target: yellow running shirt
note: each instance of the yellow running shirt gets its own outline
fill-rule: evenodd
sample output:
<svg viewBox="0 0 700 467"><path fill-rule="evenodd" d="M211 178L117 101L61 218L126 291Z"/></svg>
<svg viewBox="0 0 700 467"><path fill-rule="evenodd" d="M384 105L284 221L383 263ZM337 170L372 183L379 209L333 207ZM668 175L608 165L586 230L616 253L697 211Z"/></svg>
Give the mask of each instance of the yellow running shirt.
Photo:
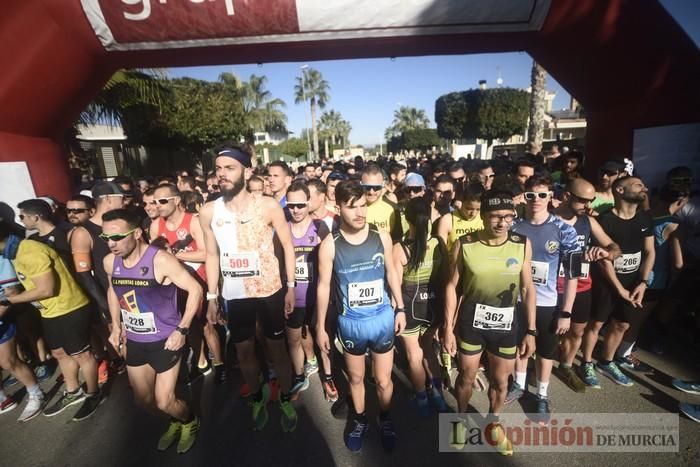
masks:
<svg viewBox="0 0 700 467"><path fill-rule="evenodd" d="M472 220L466 220L458 209L450 213L452 220L452 228L448 234L447 243L448 251L451 251L454 244L458 239L464 235L484 229L482 218L477 214Z"/></svg>

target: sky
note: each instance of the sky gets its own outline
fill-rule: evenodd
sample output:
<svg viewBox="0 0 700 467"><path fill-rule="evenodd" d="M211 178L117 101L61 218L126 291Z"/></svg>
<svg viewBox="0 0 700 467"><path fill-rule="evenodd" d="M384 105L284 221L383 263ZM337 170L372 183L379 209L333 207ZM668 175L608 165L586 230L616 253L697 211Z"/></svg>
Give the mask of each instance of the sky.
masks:
<svg viewBox="0 0 700 467"><path fill-rule="evenodd" d="M233 72L246 82L251 74L264 75L268 78L267 87L274 97L283 99L287 105L288 128L297 136L303 128L311 127L308 105L295 104L293 90L295 78L301 75L301 66L305 64L320 71L330 86L330 99L325 110L337 110L351 125L350 143L371 147L382 142L385 129L391 125L394 111L403 105L424 109L434 128L434 105L437 98L445 93L476 88L479 80L486 79L488 87L495 87L499 74L505 87L525 88L529 87L532 59L526 52L513 53L410 57L324 61L300 63L267 63L260 65L229 65L201 67L169 68L170 77L189 77L213 81L223 72ZM660 0L663 5L698 45L700 41L700 0ZM546 83L548 91L557 93L553 105L554 110L569 108L570 94L549 74Z"/></svg>

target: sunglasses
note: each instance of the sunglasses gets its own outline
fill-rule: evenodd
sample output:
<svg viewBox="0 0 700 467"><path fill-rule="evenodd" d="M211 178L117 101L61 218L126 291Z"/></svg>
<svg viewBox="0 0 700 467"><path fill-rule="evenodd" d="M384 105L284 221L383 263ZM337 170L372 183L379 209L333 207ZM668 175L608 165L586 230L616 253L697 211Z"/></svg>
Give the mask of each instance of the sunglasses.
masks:
<svg viewBox="0 0 700 467"><path fill-rule="evenodd" d="M89 210L86 208L67 208L66 211L67 214L78 214L87 212Z"/></svg>
<svg viewBox="0 0 700 467"><path fill-rule="evenodd" d="M124 233L114 234L107 234L103 233L99 235L99 238L106 242L111 241L118 242L124 239L130 235L136 230L138 229L138 227Z"/></svg>
<svg viewBox="0 0 700 467"><path fill-rule="evenodd" d="M605 175L609 177L617 176L620 173L617 171L613 171L600 169L600 173Z"/></svg>
<svg viewBox="0 0 700 467"><path fill-rule="evenodd" d="M287 208L291 210L294 209L303 209L307 207L308 206L308 202L304 202L302 203L287 203Z"/></svg>
<svg viewBox="0 0 700 467"><path fill-rule="evenodd" d="M162 198L155 200L158 203L162 205L166 205L167 204L172 200L176 198L176 196L172 196L170 197Z"/></svg>
<svg viewBox="0 0 700 467"><path fill-rule="evenodd" d="M330 181L342 180L346 180L347 178L344 174L340 173L332 173L328 176L327 180Z"/></svg>
<svg viewBox="0 0 700 467"><path fill-rule="evenodd" d="M539 198L539 199L543 200L548 198L550 196L550 192L525 192L524 195L525 199L529 201L533 201Z"/></svg>
<svg viewBox="0 0 700 467"><path fill-rule="evenodd" d="M374 192L380 191L384 188L383 187L382 185L367 185L363 184L362 187L365 192L376 191Z"/></svg>
<svg viewBox="0 0 700 467"><path fill-rule="evenodd" d="M584 204L592 203L595 199L592 199L580 197L572 193L570 193L571 196L574 201Z"/></svg>
<svg viewBox="0 0 700 467"><path fill-rule="evenodd" d="M407 187L408 191L414 194L417 194L423 191L424 191L424 187L418 186L410 186L412 187Z"/></svg>
<svg viewBox="0 0 700 467"><path fill-rule="evenodd" d="M447 197L451 197L453 192L452 190L443 190L445 191L435 190L437 191L435 192L441 196Z"/></svg>

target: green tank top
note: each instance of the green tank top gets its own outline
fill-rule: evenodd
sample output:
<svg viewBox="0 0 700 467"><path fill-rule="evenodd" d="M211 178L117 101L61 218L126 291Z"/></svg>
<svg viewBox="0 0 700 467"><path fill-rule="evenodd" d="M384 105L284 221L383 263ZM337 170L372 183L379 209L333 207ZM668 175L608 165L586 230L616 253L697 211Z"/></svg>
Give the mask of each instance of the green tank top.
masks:
<svg viewBox="0 0 700 467"><path fill-rule="evenodd" d="M479 215L469 221L465 219L459 210L455 210L450 214L452 218L452 228L448 235L447 244L448 251L451 251L453 245L461 236L484 229L483 221Z"/></svg>
<svg viewBox="0 0 700 467"><path fill-rule="evenodd" d="M443 260L441 252L438 246L438 239L431 237L427 241L425 257L416 270L410 270L407 264L403 270L403 284L408 287L412 286L423 285L427 286L434 271L438 271ZM402 242L404 248L408 249L406 244Z"/></svg>
<svg viewBox="0 0 700 467"><path fill-rule="evenodd" d="M514 307L520 290L520 276L525 256L526 237L510 232L505 242L497 246L489 246L479 241L477 233L468 234L460 238L461 246L461 254L464 268L462 276L462 287L465 303L476 303L496 307Z"/></svg>

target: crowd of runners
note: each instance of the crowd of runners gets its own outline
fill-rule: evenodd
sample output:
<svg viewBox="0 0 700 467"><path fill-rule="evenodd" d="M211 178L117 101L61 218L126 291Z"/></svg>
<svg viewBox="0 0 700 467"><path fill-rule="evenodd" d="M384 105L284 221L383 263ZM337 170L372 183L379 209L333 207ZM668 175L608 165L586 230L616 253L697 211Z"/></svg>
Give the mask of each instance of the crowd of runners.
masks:
<svg viewBox="0 0 700 467"><path fill-rule="evenodd" d="M310 163L293 170L282 160L259 166L248 147L225 143L216 152L212 172L201 177L186 173L135 179L121 177L81 187L64 205L48 195L11 206L0 202L0 414L23 405L18 421L26 422L40 414L51 417L73 407L73 421L88 419L106 399L100 387L126 370L136 404L170 420L156 447L185 453L194 445L201 420L190 402L177 397L176 387L211 374L217 384L225 383L232 371L241 372L239 394L250 403L252 429L265 430L271 400L279 403L281 429L291 433L298 426L297 399L316 396L348 407L351 425L344 440L349 451L360 451L370 426L376 426L384 449L393 450L399 433L391 418L395 356L401 352L413 392L412 404L421 416L450 411L466 414L473 391L488 391L490 428L497 452L509 456L514 450L498 420L505 404L531 397L539 425L548 425L552 410L549 384L553 372L573 391L605 390L605 382L633 386L629 373L651 371L633 352L638 341L655 353L667 352L672 338L700 348L700 303L692 286L700 283L700 202L690 168L669 169L663 186L650 191L627 159L609 160L593 170L596 179L584 179L584 155L576 150L481 161L438 154ZM40 385L59 370L64 390L49 402ZM368 387L376 394L379 408L374 425L365 409ZM672 384L680 391L700 395L700 382L675 379ZM679 411L700 422L700 405L682 403ZM322 394L305 393L312 377L320 378ZM450 407L443 394L452 390L458 406Z"/></svg>

